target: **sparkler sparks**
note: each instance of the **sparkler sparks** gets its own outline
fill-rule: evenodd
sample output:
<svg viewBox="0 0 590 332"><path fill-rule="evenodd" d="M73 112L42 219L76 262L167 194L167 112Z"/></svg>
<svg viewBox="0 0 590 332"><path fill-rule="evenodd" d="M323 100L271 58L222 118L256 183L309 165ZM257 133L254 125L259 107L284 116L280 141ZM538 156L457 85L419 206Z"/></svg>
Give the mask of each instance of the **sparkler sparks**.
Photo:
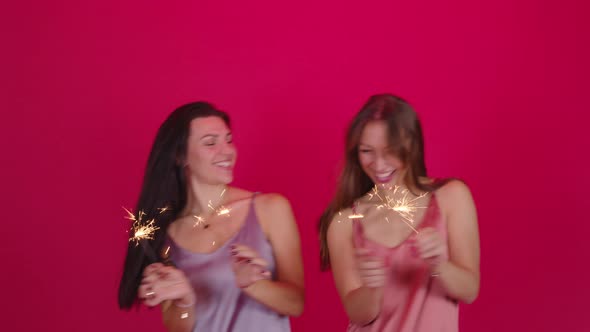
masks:
<svg viewBox="0 0 590 332"><path fill-rule="evenodd" d="M426 207L418 205L418 200L419 200L428 194L426 193L417 196L413 196L409 190L396 185L396 186L385 188L385 191L380 192L377 186L373 187L373 192L369 195L369 199L378 198L377 209L388 209L397 212L402 217L402 221L412 229L416 233L418 233L417 229L413 226L414 222L414 216L418 209L422 209ZM390 221L386 218L388 222Z"/></svg>
<svg viewBox="0 0 590 332"><path fill-rule="evenodd" d="M220 205L217 207L213 206L212 202L210 199L207 205L208 208L213 211L211 215L230 217L230 212L231 212L230 208L223 206L225 205ZM201 215L193 215L193 217L196 220L193 226L194 227L201 225L203 225L204 228L208 228L209 224L207 223L207 219ZM226 191L224 188L219 197L219 201L221 201Z"/></svg>
<svg viewBox="0 0 590 332"><path fill-rule="evenodd" d="M161 214L165 212L170 210L171 209L167 206L166 206L162 208L158 208L159 214Z"/></svg>
<svg viewBox="0 0 590 332"><path fill-rule="evenodd" d="M198 226L202 224L205 224L205 219L203 217L196 215L195 215L192 217L196 219L196 220L193 226L194 227Z"/></svg>
<svg viewBox="0 0 590 332"><path fill-rule="evenodd" d="M135 242L135 246L141 245L143 249L145 255L153 262L159 261L154 252L145 240L154 240L154 235L156 230L161 229L155 225L155 219L153 218L147 221L144 221L145 213L140 210L137 215L134 214L130 211L124 207L123 208L127 213L126 219L133 221L130 231L132 232L132 236L129 237L129 242ZM167 208L160 208L160 214L169 209Z"/></svg>
<svg viewBox="0 0 590 332"><path fill-rule="evenodd" d="M135 215L127 209L123 207L123 209L127 212L128 216L126 218L133 221L131 229L133 236L129 238L129 241L133 241L138 245L142 240L153 239L155 231L159 229L159 227L155 225L155 218L144 222L142 219L145 215L144 211L139 211L137 216Z"/></svg>
<svg viewBox="0 0 590 332"><path fill-rule="evenodd" d="M418 201L428 194L426 193L416 196L412 195L408 189L398 186L382 187L381 189L376 185L368 196L370 201L377 200L376 207L378 210L383 209L394 211L401 216L401 220L417 234L420 232L413 226L415 213L420 209L426 208L418 204ZM354 213L348 216L349 219L360 219L364 217L362 214ZM389 224L390 220L385 216L385 219Z"/></svg>

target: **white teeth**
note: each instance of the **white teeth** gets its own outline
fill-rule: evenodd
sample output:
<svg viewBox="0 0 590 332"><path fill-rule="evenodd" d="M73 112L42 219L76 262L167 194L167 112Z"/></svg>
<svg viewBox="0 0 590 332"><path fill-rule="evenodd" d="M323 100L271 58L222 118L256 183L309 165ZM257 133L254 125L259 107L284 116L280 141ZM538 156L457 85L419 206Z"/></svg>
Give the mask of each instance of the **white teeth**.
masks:
<svg viewBox="0 0 590 332"><path fill-rule="evenodd" d="M222 167L228 167L232 164L228 161L224 162L220 162L216 163L215 164Z"/></svg>
<svg viewBox="0 0 590 332"><path fill-rule="evenodd" d="M391 175L396 170L392 170L392 171L385 173L378 173L375 175L379 178L385 178Z"/></svg>

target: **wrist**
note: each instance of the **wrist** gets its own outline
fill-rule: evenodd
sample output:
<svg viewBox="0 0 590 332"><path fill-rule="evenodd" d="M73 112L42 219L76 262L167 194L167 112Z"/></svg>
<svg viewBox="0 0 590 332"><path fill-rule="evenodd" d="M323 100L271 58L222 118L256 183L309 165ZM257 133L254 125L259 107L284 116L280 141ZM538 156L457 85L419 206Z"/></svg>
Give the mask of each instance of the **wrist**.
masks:
<svg viewBox="0 0 590 332"><path fill-rule="evenodd" d="M240 289L245 292L247 293L251 293L254 292L257 287L257 283L258 284L260 280L256 280L258 281L255 281L243 286L240 286Z"/></svg>
<svg viewBox="0 0 590 332"><path fill-rule="evenodd" d="M196 301L194 296L192 295L190 296L186 296L182 298L174 300L173 301L174 306L181 308L189 308L195 305Z"/></svg>
<svg viewBox="0 0 590 332"><path fill-rule="evenodd" d="M430 270L431 276L436 277L440 276L448 264L448 260L444 260L432 266Z"/></svg>

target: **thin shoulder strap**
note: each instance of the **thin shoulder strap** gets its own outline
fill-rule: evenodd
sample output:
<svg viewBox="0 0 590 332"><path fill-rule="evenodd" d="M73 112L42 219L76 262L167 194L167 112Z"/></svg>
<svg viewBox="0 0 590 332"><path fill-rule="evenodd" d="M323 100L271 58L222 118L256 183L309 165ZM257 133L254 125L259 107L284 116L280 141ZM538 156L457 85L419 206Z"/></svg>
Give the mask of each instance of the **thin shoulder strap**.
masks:
<svg viewBox="0 0 590 332"><path fill-rule="evenodd" d="M257 191L258 192L254 192L251 197L251 203L250 201L251 206L250 207L251 209L254 208L254 203L255 197L259 194L261 193Z"/></svg>

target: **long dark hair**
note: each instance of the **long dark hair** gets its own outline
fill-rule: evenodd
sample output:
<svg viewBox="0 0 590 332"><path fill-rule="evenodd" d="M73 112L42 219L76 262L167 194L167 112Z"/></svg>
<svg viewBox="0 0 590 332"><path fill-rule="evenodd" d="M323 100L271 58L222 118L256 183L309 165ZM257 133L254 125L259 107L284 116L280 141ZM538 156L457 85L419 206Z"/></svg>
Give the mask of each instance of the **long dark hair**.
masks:
<svg viewBox="0 0 590 332"><path fill-rule="evenodd" d="M144 221L155 219L155 225L160 228L154 233L153 240L148 240L147 245L156 253L160 253L164 244L168 225L177 218L177 214L185 207L187 199L186 182L183 167L187 152L187 140L190 134L190 124L193 119L212 116L221 118L229 128L230 124L229 116L224 112L217 109L212 105L206 102L194 102L182 106L173 111L162 124L159 129L151 149L144 175L142 187L135 211L136 215L142 210ZM142 272L145 267L154 262L147 256L143 247L130 242L128 246L123 272L119 287L118 301L120 309L130 309L137 301L137 292L142 276ZM158 208L169 207L167 212L162 213Z"/></svg>
<svg viewBox="0 0 590 332"><path fill-rule="evenodd" d="M391 94L379 94L371 97L353 119L347 130L345 148L345 164L339 179L335 196L320 218L318 226L320 235L320 257L321 269L326 271L330 266L330 257L327 242L327 232L334 215L343 209L351 207L355 200L363 196L374 187L374 183L362 170L358 155L358 148L362 132L366 124L371 121L383 121L387 124L389 145L392 149L392 153L401 160L406 167L406 171L403 181L408 188L427 192L432 191L441 186L444 182L425 183L419 179L427 177L424 155L424 144L421 125L418 116L409 103L401 98Z"/></svg>

